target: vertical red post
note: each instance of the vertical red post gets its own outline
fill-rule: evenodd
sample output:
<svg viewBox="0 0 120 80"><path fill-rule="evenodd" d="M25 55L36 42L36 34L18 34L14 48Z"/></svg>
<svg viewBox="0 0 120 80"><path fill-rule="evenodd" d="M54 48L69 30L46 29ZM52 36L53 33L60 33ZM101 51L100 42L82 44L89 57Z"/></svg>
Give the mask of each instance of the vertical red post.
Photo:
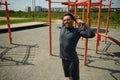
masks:
<svg viewBox="0 0 120 80"><path fill-rule="evenodd" d="M99 3L100 5L99 6L98 19L97 29L96 42L96 47L95 51L97 54L99 44L99 40L100 36L99 33L100 29L100 25L101 13L102 4L102 0L100 0Z"/></svg>
<svg viewBox="0 0 120 80"><path fill-rule="evenodd" d="M52 34L51 21L51 0L48 0L48 15L49 27L49 47L50 55L52 55Z"/></svg>
<svg viewBox="0 0 120 80"><path fill-rule="evenodd" d="M3 0L0 0L0 6L1 8L2 1Z"/></svg>
<svg viewBox="0 0 120 80"><path fill-rule="evenodd" d="M79 1L77 0L76 0L74 4L74 15L77 19L78 18L77 15L77 4L75 4ZM76 27L76 23L74 23L74 27Z"/></svg>
<svg viewBox="0 0 120 80"><path fill-rule="evenodd" d="M82 14L82 21L84 21L85 13L85 5L83 5ZM83 40L83 36L81 39ZM83 2L83 4L84 4L84 3Z"/></svg>
<svg viewBox="0 0 120 80"><path fill-rule="evenodd" d="M5 1L6 12L6 16L8 28L9 38L10 44L12 44L12 36L10 26L10 20L9 16L8 5L7 1Z"/></svg>
<svg viewBox="0 0 120 80"><path fill-rule="evenodd" d="M84 22L84 18L85 10L85 5L83 6L82 15L82 19Z"/></svg>
<svg viewBox="0 0 120 80"><path fill-rule="evenodd" d="M90 21L91 23L90 18L90 14L91 4L91 0L88 0L87 15L87 23L90 27ZM84 57L84 66L86 66L87 55L88 45L88 39L85 39L85 44Z"/></svg>
<svg viewBox="0 0 120 80"><path fill-rule="evenodd" d="M77 4L75 4L79 1L77 0L76 0L74 4L74 14L76 18L77 16Z"/></svg>
<svg viewBox="0 0 120 80"><path fill-rule="evenodd" d="M0 0L0 6L1 8L2 1L3 0Z"/></svg>
<svg viewBox="0 0 120 80"><path fill-rule="evenodd" d="M108 35L108 30L109 24L110 14L110 10L112 2L112 0L110 0L109 4L108 5L108 12L106 25L106 30L105 34ZM105 37L105 45L107 41L107 37Z"/></svg>
<svg viewBox="0 0 120 80"><path fill-rule="evenodd" d="M70 0L68 0L68 12L70 12Z"/></svg>

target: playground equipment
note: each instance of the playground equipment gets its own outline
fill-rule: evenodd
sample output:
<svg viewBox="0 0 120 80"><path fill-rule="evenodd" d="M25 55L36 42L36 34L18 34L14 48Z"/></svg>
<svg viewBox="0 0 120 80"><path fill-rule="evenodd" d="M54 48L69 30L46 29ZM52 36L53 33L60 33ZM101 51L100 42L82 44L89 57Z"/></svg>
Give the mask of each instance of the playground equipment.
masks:
<svg viewBox="0 0 120 80"><path fill-rule="evenodd" d="M102 36L106 37L105 38L104 42L106 43L107 42L107 38L108 38L114 42L118 45L120 46L120 42L117 40L113 38L108 36L108 29L109 23L110 13L110 9L112 2L112 0L110 0L109 4L107 5L102 4L103 2L103 0L99 0L98 2L92 2L92 0L80 0L82 1L75 0L75 2L71 2L70 0L67 0L67 2L53 2L50 0L45 0L48 1L48 14L49 28L49 43L50 43L49 45L50 49L49 47L50 53L51 56L52 54L52 34L51 21L52 17L51 19L51 3L60 3L64 5L67 5L68 7L68 13L70 10L70 6L74 6L74 15L77 17L79 17L77 13L77 7L79 6L83 6L83 9L82 20L84 20L84 16L85 6L87 9L87 23L90 27L91 25L91 15L90 17L91 11L91 7L96 6L100 7L99 8L98 17L98 21L96 35L96 47L95 51L97 54L100 38ZM108 6L108 13L106 25L106 30L105 34L101 34L100 31L100 22L101 14L102 6ZM85 43L84 56L84 65L86 65L87 54L88 44L88 39L85 39Z"/></svg>
<svg viewBox="0 0 120 80"><path fill-rule="evenodd" d="M10 26L10 21L9 14L8 5L9 5L6 0L3 4L2 0L0 0L0 6L3 5L5 6L6 16L8 29L9 39L10 44L12 44L12 36Z"/></svg>

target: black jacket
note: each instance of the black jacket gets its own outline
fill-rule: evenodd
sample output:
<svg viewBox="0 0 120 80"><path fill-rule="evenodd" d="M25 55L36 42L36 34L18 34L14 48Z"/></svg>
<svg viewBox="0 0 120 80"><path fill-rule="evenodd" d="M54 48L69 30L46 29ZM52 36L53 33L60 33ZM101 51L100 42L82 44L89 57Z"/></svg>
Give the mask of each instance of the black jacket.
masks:
<svg viewBox="0 0 120 80"><path fill-rule="evenodd" d="M61 29L60 34L60 56L62 59L73 60L77 60L78 58L76 50L76 48L78 41L81 36L85 38L92 38L96 35L95 34L91 29L92 28L88 27L85 23L83 25L85 29L86 30L81 29L80 27L78 28L72 28L74 27L70 28L66 28L64 25Z"/></svg>

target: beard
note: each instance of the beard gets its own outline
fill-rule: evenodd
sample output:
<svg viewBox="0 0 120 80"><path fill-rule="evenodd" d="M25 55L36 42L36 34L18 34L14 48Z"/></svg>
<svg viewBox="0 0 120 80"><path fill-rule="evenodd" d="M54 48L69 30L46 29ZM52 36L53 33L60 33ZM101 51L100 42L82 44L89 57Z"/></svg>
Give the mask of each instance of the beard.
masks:
<svg viewBox="0 0 120 80"><path fill-rule="evenodd" d="M74 25L72 23L66 22L68 23L64 23L64 25L66 28L70 28Z"/></svg>

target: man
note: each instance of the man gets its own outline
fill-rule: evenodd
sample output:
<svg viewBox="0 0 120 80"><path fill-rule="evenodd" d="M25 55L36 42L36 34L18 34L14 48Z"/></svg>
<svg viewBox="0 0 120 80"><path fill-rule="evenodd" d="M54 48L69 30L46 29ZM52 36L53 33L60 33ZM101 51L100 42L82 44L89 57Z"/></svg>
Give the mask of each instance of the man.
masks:
<svg viewBox="0 0 120 80"><path fill-rule="evenodd" d="M78 20L73 16L74 15L70 13L66 13L63 18L63 23L60 33L60 56L62 59L62 63L65 76L66 77L70 78L68 79L71 80L79 80L79 61L78 56L76 50L76 46L78 42L78 41L81 36L85 38L92 38L96 35L95 34L83 21L79 20ZM73 25L74 20L77 24L78 23L79 28L78 26L78 28L74 28Z"/></svg>

